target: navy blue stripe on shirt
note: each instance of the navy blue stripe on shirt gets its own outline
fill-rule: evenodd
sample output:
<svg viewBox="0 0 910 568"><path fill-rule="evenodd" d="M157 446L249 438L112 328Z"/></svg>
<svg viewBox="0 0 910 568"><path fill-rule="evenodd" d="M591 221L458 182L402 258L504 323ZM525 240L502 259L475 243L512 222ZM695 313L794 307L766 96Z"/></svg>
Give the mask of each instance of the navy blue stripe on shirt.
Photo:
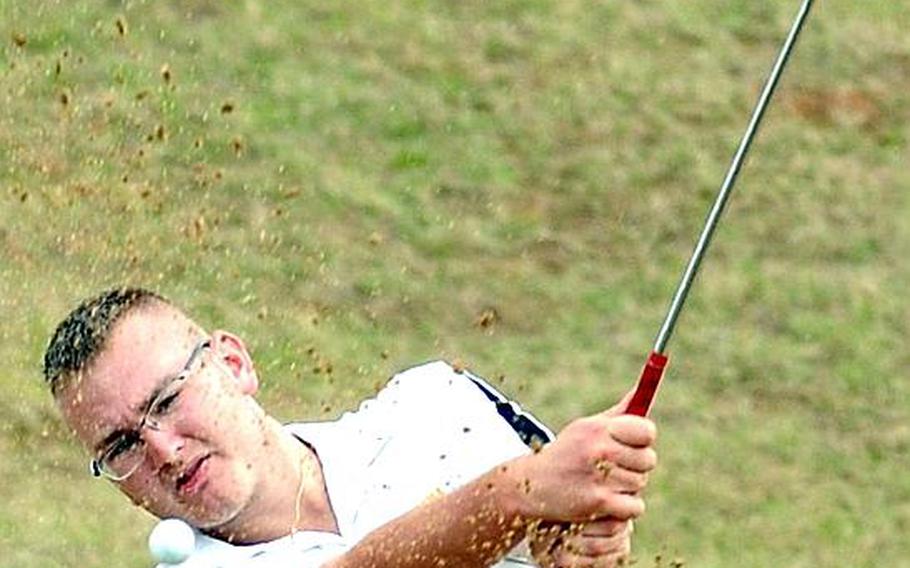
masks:
<svg viewBox="0 0 910 568"><path fill-rule="evenodd" d="M553 435L546 427L532 416L521 409L519 405L509 400L483 379L465 370L460 372L472 381L490 401L494 402L498 413L515 431L524 444L532 448L538 448L542 445L552 441Z"/></svg>

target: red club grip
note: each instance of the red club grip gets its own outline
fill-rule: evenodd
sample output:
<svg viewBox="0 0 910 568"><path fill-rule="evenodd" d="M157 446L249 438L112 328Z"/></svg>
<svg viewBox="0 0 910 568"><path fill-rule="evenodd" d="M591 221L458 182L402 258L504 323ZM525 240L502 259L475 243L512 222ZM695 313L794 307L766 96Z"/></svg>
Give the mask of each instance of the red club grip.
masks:
<svg viewBox="0 0 910 568"><path fill-rule="evenodd" d="M634 393L625 413L641 416L647 416L663 375L664 370L668 361L668 357L655 351L651 353L643 369Z"/></svg>

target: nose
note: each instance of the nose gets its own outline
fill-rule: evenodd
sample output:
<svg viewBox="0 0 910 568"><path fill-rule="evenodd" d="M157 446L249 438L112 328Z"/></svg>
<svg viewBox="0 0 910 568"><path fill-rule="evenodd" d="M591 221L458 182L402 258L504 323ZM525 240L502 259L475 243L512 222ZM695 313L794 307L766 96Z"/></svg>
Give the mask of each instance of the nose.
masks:
<svg viewBox="0 0 910 568"><path fill-rule="evenodd" d="M184 446L184 441L183 437L167 428L159 429L145 428L142 435L145 441L147 456L150 461L156 468L176 462L179 458Z"/></svg>

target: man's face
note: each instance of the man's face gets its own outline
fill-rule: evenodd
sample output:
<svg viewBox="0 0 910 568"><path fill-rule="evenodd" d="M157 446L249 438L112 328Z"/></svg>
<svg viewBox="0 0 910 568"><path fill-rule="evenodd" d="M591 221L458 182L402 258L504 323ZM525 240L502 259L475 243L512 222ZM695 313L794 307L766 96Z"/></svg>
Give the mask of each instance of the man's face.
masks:
<svg viewBox="0 0 910 568"><path fill-rule="evenodd" d="M159 517L181 517L201 528L214 528L231 520L253 500L262 476L263 426L264 413L251 396L256 391L256 378L242 342L230 335L216 331L209 349L203 349L173 401L168 401L168 411L158 428L141 428L140 457L134 473L116 484L132 500ZM179 312L166 306L135 310L116 325L106 347L81 377L72 377L56 398L65 419L94 457L99 458L110 445L135 434L151 400L182 371L195 346L205 337L200 329Z"/></svg>

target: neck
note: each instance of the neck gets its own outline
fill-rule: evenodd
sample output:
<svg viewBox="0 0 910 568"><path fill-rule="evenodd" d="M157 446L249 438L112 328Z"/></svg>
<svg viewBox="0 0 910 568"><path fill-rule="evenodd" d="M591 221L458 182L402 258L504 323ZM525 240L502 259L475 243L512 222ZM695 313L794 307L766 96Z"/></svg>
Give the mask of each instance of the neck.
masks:
<svg viewBox="0 0 910 568"><path fill-rule="evenodd" d="M254 501L232 520L225 524L207 531L211 536L237 544L251 544L273 540L304 530L316 530L337 533L337 525L327 495L320 462L314 451L275 422L268 428L262 454L257 462L266 470Z"/></svg>

